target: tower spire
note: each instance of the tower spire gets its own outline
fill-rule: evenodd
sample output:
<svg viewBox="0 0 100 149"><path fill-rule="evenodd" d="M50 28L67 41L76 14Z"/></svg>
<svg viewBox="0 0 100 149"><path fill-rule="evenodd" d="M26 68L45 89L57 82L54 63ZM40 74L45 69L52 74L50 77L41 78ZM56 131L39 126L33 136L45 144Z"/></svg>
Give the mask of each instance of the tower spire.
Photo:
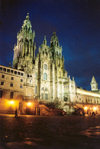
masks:
<svg viewBox="0 0 100 149"><path fill-rule="evenodd" d="M90 84L91 86L91 90L94 91L98 91L98 83L96 81L95 77L93 76Z"/></svg>
<svg viewBox="0 0 100 149"><path fill-rule="evenodd" d="M20 31L17 35L17 44L14 48L14 52L13 67L21 70L26 70L25 66L26 68L26 65L28 70L29 69L32 70L32 62L34 61L35 57L35 45L34 40L35 36L35 32L32 31L32 27L31 22L29 18L29 13L27 13L26 17L23 23L22 27ZM27 64L29 64L29 65L28 67Z"/></svg>
<svg viewBox="0 0 100 149"><path fill-rule="evenodd" d="M53 35L52 35L50 43L51 43L51 46L57 46L58 48L59 44L58 37L56 36L56 32L53 32Z"/></svg>
<svg viewBox="0 0 100 149"><path fill-rule="evenodd" d="M29 20L29 13L27 13L26 19Z"/></svg>
<svg viewBox="0 0 100 149"><path fill-rule="evenodd" d="M46 45L47 43L46 36L44 36L43 44Z"/></svg>

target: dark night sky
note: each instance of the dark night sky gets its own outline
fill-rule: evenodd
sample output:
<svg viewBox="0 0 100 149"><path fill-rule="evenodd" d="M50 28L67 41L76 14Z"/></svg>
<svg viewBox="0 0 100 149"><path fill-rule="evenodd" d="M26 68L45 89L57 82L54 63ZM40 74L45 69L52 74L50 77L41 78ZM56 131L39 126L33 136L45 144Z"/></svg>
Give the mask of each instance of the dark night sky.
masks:
<svg viewBox="0 0 100 149"><path fill-rule="evenodd" d="M8 66L9 62L12 61L13 55L13 48L16 43L16 36L22 25L28 11L30 14L30 19L32 23L33 29L36 33L35 42L36 40L37 48L41 44L45 35L47 36L48 46L50 43L50 39L52 32L56 31L59 39L60 44L63 48L63 53L65 60L65 67L70 75L75 77L76 84L85 88L90 89L90 84L91 78L93 74L100 85L100 0L0 0L0 64Z"/></svg>

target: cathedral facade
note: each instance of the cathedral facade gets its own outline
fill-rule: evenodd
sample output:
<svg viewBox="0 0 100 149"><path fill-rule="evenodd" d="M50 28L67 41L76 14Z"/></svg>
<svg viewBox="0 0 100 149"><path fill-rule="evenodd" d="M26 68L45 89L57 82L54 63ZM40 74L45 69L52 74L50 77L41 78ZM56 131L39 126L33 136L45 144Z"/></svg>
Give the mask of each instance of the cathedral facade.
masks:
<svg viewBox="0 0 100 149"><path fill-rule="evenodd" d="M14 51L13 68L23 71L30 77L26 79L29 80L29 84L32 83L33 87L34 97L36 96L37 98L45 100L50 100L52 101L56 99L60 99L62 100L65 98L67 98L66 85L69 80L68 75L67 77L67 72L64 68L64 58L62 55L62 48L59 43L58 38L56 35L56 33L53 33L53 34L50 41L50 48L47 44L47 41L45 36L42 44L39 48L37 56L35 56L36 45L34 42L35 34L36 33L32 31L32 28L31 23L29 19L29 15L27 15L22 27L20 31L17 36L17 44L14 48Z"/></svg>
<svg viewBox="0 0 100 149"><path fill-rule="evenodd" d="M61 47L57 36L55 32L53 34L50 41L50 46L47 45L47 40L45 35L43 42L39 48L38 51L37 55L35 55L36 48L35 37L35 33L36 32L32 31L32 26L29 18L29 14L27 14L26 18L23 23L21 29L17 35L17 43L14 47L13 67L9 67L1 66L0 64L0 98L4 98L11 99L11 98L18 99L22 97L24 100L27 99L34 100L32 99L37 99L42 101L51 102L57 100L61 102L62 106L65 110L69 110L70 106L72 103L79 104L87 104L92 105L96 104L99 105L100 103L100 93L98 88L98 84L93 76L90 86L91 84L91 91L88 91L77 87L74 78L71 79L67 72L64 68L64 58L62 54L62 47Z"/></svg>

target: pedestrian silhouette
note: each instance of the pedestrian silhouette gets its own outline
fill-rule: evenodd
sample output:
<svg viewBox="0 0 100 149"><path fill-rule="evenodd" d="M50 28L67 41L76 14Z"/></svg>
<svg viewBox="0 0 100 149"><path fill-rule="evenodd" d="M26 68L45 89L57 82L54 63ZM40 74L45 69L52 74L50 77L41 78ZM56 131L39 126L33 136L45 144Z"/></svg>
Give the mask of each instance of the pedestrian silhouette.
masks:
<svg viewBox="0 0 100 149"><path fill-rule="evenodd" d="M19 117L18 116L18 112L16 108L15 113L15 118Z"/></svg>

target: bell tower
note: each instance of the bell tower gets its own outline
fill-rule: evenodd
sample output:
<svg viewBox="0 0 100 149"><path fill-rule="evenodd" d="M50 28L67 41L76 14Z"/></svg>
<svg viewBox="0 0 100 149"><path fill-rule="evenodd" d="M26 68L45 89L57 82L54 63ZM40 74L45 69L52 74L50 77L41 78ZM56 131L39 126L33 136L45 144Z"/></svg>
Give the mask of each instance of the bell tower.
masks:
<svg viewBox="0 0 100 149"><path fill-rule="evenodd" d="M29 13L27 13L26 19L25 19L21 28L21 29L17 35L17 45L14 46L14 52L13 63L13 67L20 70L31 72L32 70L33 65L35 58L35 52L36 46L34 42L35 34L35 33L36 32L32 31L32 27L29 17Z"/></svg>
<svg viewBox="0 0 100 149"><path fill-rule="evenodd" d="M58 37L56 36L56 32L53 32L53 34L50 41L50 46L52 50L52 52L54 56L58 56L62 57L62 47L60 47Z"/></svg>
<svg viewBox="0 0 100 149"><path fill-rule="evenodd" d="M98 83L96 81L94 76L93 76L90 84L91 86L91 91L98 91Z"/></svg>

